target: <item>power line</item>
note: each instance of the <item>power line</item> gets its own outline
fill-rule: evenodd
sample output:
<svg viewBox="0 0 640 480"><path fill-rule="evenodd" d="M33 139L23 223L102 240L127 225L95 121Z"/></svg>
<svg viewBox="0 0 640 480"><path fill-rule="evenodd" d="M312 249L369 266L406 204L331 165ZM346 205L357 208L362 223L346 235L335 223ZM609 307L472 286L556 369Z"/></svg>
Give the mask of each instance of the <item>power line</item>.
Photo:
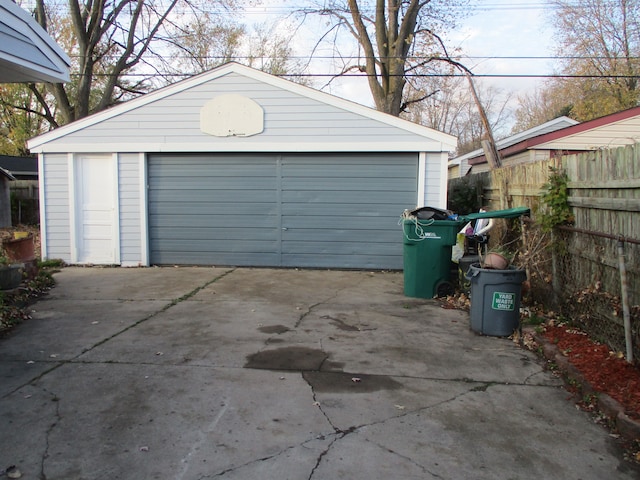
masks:
<svg viewBox="0 0 640 480"><path fill-rule="evenodd" d="M638 79L639 75L604 75L600 74L596 75L578 74L474 74L473 78L507 78L516 79L539 78L592 79ZM350 78L365 78L372 76L365 73L351 73L343 74L321 73L292 73L288 74L279 74L273 76L288 77L308 77L329 78L333 77ZM162 73L145 74L143 73L128 73L120 74L119 77L146 78L170 78L181 77L188 78L205 72L191 74L185 73ZM466 77L465 73L436 73L432 74L418 74L391 75L389 76L413 78L444 77ZM111 74L100 74L94 73L94 77L106 78L114 76ZM73 74L72 72L71 77L81 77L85 74Z"/></svg>
<svg viewBox="0 0 640 480"><path fill-rule="evenodd" d="M489 55L459 55L461 56L451 57L455 60L465 59L472 60L607 60L611 61L630 60L640 60L640 56L626 56L622 57L578 55L564 56L511 56ZM312 59L319 60L366 60L364 56L330 56L314 55ZM171 58L180 59L216 60L228 58L214 55L208 56L199 56L175 55ZM309 56L295 55L287 57L294 60L308 60ZM420 61L428 59L430 57L410 57L407 59ZM236 56L233 58L242 59L256 59L260 57ZM69 58L84 58L80 55L75 55L71 54ZM396 57L384 57L390 59Z"/></svg>

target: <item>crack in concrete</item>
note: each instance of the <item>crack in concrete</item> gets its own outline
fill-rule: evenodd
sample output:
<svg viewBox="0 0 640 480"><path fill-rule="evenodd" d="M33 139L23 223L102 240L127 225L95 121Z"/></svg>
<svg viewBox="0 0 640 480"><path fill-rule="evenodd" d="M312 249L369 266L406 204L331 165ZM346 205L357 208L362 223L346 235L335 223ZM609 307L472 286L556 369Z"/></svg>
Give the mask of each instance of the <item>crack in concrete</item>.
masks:
<svg viewBox="0 0 640 480"><path fill-rule="evenodd" d="M406 461L416 466L421 469L424 473L428 474L433 478L443 478L443 477L429 470L428 468L409 457L403 455L396 451L379 444L376 442L369 442L375 445L381 449Z"/></svg>
<svg viewBox="0 0 640 480"><path fill-rule="evenodd" d="M480 381L476 381L467 378L455 379L435 379L423 378L427 380L447 381L468 384L475 384L467 390L430 405L403 412L389 417L368 423L352 426L347 429L342 429L336 426L319 401L313 385L304 377L303 372L299 373L309 386L314 404L320 411L333 431L332 433L319 434L298 444L289 446L274 454L251 460L240 465L234 466L217 473L201 476L199 480L214 478L219 478L253 464L270 460L278 457L298 447L305 447L310 443L315 441L331 439L328 445L318 455L307 480L312 480L323 460L340 440L351 434L356 433L365 428L382 425L386 422L421 413L438 407L473 393L485 392L489 387L503 385L554 388L546 385L527 385L523 384ZM411 463L433 478L443 478L416 461L382 445L372 442L376 446ZM398 376L398 378L422 378L420 377L406 377Z"/></svg>
<svg viewBox="0 0 640 480"><path fill-rule="evenodd" d="M340 430L333 423L327 414L322 407L321 403L318 401L316 393L314 388L312 384L308 380L302 372L300 372L301 378L308 384L311 391L313 400L313 404L318 407L318 408L336 434L340 432Z"/></svg>
<svg viewBox="0 0 640 480"><path fill-rule="evenodd" d="M47 477L45 473L45 463L49 456L49 450L51 445L50 440L51 435L54 429L58 424L61 420L60 409L60 399L55 393L51 392L44 388L42 388L43 391L51 396L51 401L56 403L55 404L54 421L50 424L45 433L45 446L44 450L42 454L40 465L40 471L38 475L38 480L47 480Z"/></svg>
<svg viewBox="0 0 640 480"><path fill-rule="evenodd" d="M317 307L326 303L334 299L339 295L341 291L347 289L345 288L336 290L334 293L323 300L309 306L306 312L302 313L293 328L298 328L302 323L307 316Z"/></svg>
<svg viewBox="0 0 640 480"><path fill-rule="evenodd" d="M312 480L313 475L319 466L322 460L329 452L335 443L350 434L358 431L364 428L381 425L389 421L404 417L425 411L456 400L471 393L478 391L478 386L456 395L450 398L426 407L422 407L414 410L405 412L399 415L395 415L378 421L351 427L345 431L335 427L328 415L321 407L319 402L316 402L330 425L334 428L336 437L318 457L315 465L313 468L308 480ZM429 475L434 478L443 478L431 471L426 467L416 462L412 459L379 444L375 442L370 442L380 448L413 464ZM484 391L495 384L490 382L482 385L480 391ZM314 391L314 401L316 398ZM311 386L313 392L313 387Z"/></svg>
<svg viewBox="0 0 640 480"><path fill-rule="evenodd" d="M323 304L327 302L331 298L335 298L335 294L334 297L331 297L315 304L309 306L306 311L301 314L298 319L294 326L294 329L297 329L308 315L318 306Z"/></svg>
<svg viewBox="0 0 640 480"><path fill-rule="evenodd" d="M329 444L325 450L321 452L319 456L317 457L316 462L309 475L308 480L312 480L313 477L320 464L321 463L323 458L328 454L332 447L339 439L338 437L335 437Z"/></svg>
<svg viewBox="0 0 640 480"><path fill-rule="evenodd" d="M329 453L335 443L358 429L354 425L345 431L335 426L333 422L318 400L314 387L301 371L301 377L309 386L311 390L314 403L318 408L329 424L333 428L335 437L317 457L316 462L309 475L308 480L312 480L315 473L321 463L323 458Z"/></svg>
<svg viewBox="0 0 640 480"><path fill-rule="evenodd" d="M288 446L277 452L271 455L251 460L242 464L230 467L220 472L205 475L198 477L198 480L221 477L229 473L231 473L243 468L247 467L256 463L267 461L278 457L298 447L305 447L309 444L316 441L325 439L327 435L318 435L299 444Z"/></svg>

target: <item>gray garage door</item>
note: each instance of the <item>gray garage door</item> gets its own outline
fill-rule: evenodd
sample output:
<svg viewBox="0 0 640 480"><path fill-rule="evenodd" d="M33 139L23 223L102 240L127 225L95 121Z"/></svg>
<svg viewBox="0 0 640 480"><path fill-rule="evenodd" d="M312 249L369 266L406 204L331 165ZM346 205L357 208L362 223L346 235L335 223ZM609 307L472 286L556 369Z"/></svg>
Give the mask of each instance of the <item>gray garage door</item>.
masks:
<svg viewBox="0 0 640 480"><path fill-rule="evenodd" d="M398 220L402 211L415 205L417 182L417 155L407 154L260 154L159 154L149 156L148 183L150 260L152 264L171 264L398 269L402 268L402 238Z"/></svg>

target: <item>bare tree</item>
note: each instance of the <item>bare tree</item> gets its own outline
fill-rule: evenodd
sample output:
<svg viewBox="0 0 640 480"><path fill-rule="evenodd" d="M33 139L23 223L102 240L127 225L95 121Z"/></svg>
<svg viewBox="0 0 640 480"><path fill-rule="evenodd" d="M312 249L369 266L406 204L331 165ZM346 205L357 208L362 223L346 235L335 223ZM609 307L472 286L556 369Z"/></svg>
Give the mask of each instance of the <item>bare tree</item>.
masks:
<svg viewBox="0 0 640 480"><path fill-rule="evenodd" d="M57 115L46 117L53 127L85 117L92 113L103 110L123 100L147 91L151 85L146 82L150 75L157 74L152 58L162 58L162 46L174 42L173 38L180 35L176 20L180 15L196 16L204 11L201 7L211 8L213 2L199 0L69 0L66 6L52 0L35 0L35 15L37 20L67 51L72 59L72 81L67 84L48 84L45 90L32 84L31 89L39 98L43 106L50 104L52 95L58 108ZM215 5L219 8L232 8L236 0L216 0Z"/></svg>
<svg viewBox="0 0 640 480"><path fill-rule="evenodd" d="M562 72L586 77L571 81L574 85L579 84L583 93L581 98L574 105L575 115L582 120L636 105L639 97L638 79L640 72L640 0L580 0L576 1L554 0L557 12L554 18L558 41L558 53L566 58Z"/></svg>
<svg viewBox="0 0 640 480"><path fill-rule="evenodd" d="M562 116L571 116L572 104L572 99L567 96L560 87L562 86L556 82L548 82L545 86L532 92L518 96L517 101L518 106L515 112L515 122L512 129L512 133L517 133L539 125L546 122Z"/></svg>
<svg viewBox="0 0 640 480"><path fill-rule="evenodd" d="M585 121L635 106L640 102L640 15L640 0L610 0L605 2L601 0L553 0L552 21L556 29L557 55L563 59L558 72L559 76L547 82L541 90L520 99L521 106L516 113L518 127L524 128L533 126L561 115L568 115L579 121Z"/></svg>
<svg viewBox="0 0 640 480"><path fill-rule="evenodd" d="M224 63L236 60L240 55L242 44L246 36L246 29L244 25L235 23L226 18L220 18L213 15L209 12L195 16L187 16L176 21L178 36L174 36L171 40L170 54L165 69L181 76L201 73Z"/></svg>
<svg viewBox="0 0 640 480"><path fill-rule="evenodd" d="M329 31L324 35L323 39L329 38L339 30L344 29L357 41L359 51L356 59L347 59L342 69L342 73L358 71L366 74L376 109L397 116L406 109L407 104L403 95L409 76L424 74L424 68L435 60L455 62L446 51L440 32L455 25L455 11L467 0L451 1L425 0L329 0L321 6L304 10L308 14L318 14L332 19Z"/></svg>

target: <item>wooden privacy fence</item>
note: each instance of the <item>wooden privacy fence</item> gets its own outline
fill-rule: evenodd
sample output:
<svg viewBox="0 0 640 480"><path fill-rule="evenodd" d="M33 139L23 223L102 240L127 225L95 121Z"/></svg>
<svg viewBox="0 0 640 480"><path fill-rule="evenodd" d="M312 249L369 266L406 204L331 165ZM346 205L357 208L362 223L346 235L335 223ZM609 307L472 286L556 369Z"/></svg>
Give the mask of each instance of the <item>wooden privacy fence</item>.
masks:
<svg viewBox="0 0 640 480"><path fill-rule="evenodd" d="M624 351L625 341L623 325L625 316L631 320L635 358L640 358L640 144L609 150L601 150L565 156L539 162L505 167L491 171L482 182L482 204L492 209L501 209L526 206L532 209L531 221L524 224L524 235L521 230L514 236L522 241L517 259L527 268L531 287L530 300L560 311L585 328L596 338L607 342L613 348ZM536 221L544 214L541 199L543 186L549 178L553 168L565 172L568 178L568 201L574 222L551 233L544 233ZM496 242L504 241L505 237L499 225L491 241ZM518 227L512 224L502 226L503 230Z"/></svg>

